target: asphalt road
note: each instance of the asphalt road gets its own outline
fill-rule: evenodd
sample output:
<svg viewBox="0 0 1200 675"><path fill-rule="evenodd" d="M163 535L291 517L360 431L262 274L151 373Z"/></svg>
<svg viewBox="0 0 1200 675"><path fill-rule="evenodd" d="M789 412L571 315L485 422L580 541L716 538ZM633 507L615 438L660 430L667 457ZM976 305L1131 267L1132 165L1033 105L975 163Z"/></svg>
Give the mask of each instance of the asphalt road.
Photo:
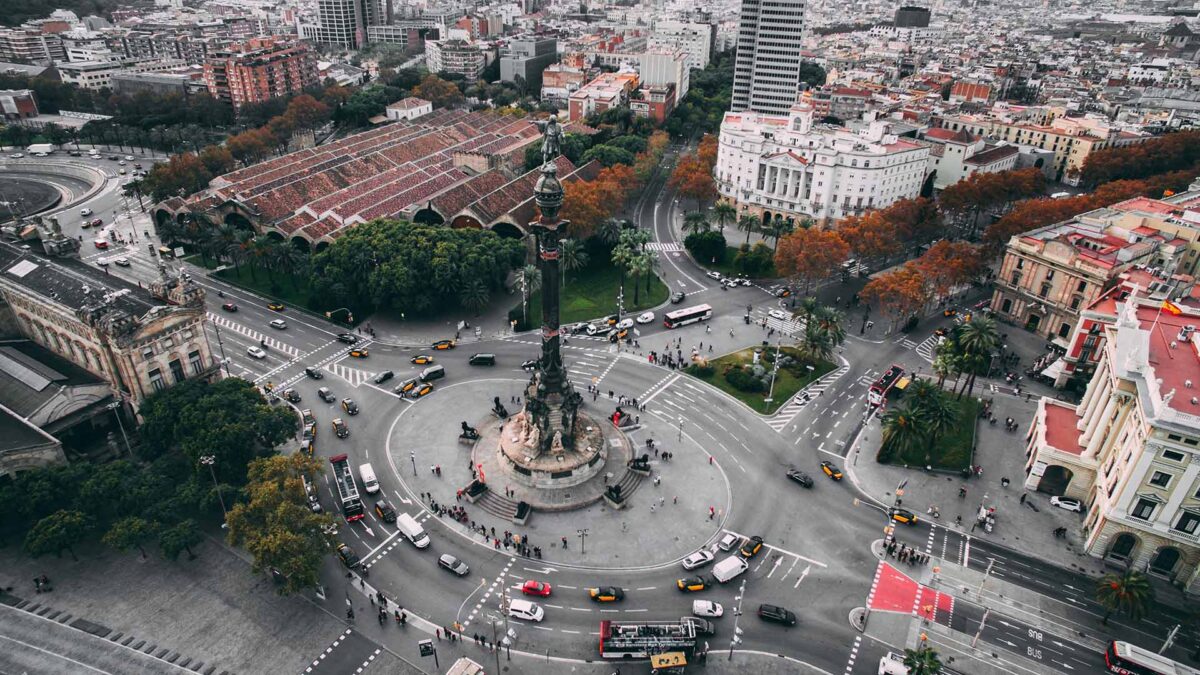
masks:
<svg viewBox="0 0 1200 675"><path fill-rule="evenodd" d="M371 357L353 360L334 325L295 310L268 311L266 300L193 271L197 281L209 289L210 339L231 375L296 390L319 421L318 456L349 453L352 463L373 462L385 495L400 509L421 519L435 544L418 551L372 513L339 533L369 564L368 580L409 611L414 628L464 623L467 635L505 630L496 608L498 595L530 578L552 583L555 593L541 601L547 615L540 625L509 621L517 630L516 650L581 659L597 659L596 636L601 619L672 620L687 615L696 596L724 604L727 616L716 620L717 634L706 639L714 653L729 648L738 584L718 585L697 594L680 593L673 583L685 573L675 561L647 551L643 560L623 568L556 562L552 542L534 542L546 549L543 560L524 559L485 543L458 524L433 515L407 480L410 468L427 471L418 446L396 436L395 429L411 424L445 427L448 419L478 418L498 388L517 387L528 378L516 365L538 354L537 334L518 335L437 354L449 375L429 397L416 401L396 397L390 387L421 370L408 361L428 345L395 346L362 340ZM846 462L865 411L866 385L891 363L916 364L929 336L877 338L874 330L858 335L860 314L850 309L847 343L838 351L839 368L813 387L811 400L794 402L767 418L681 374L611 350L606 342L575 337L564 350L566 362L578 387L601 377L605 387L640 398L658 427L674 429L718 460L728 477L731 503L722 528L733 533L763 536L767 544L747 572L739 648L792 657L822 672L870 672L888 648L851 628L848 611L864 604L876 565L868 543L882 535L883 513L867 504L848 482L837 483L819 474L820 461ZM781 302L760 285L722 290L673 241L667 224L675 205L662 172L652 179L634 213L640 224L655 231L664 260L661 268L669 287L689 293L685 304L709 303L715 309L710 332L700 324L669 332L656 322L639 327L642 350L659 349L677 337L685 354L694 343L716 344L715 354L766 339L764 329L742 322L748 306L753 322L762 320ZM1059 598L1082 617L1097 610L1085 583L1066 571L1039 565L1036 559L924 523L905 535L927 543L930 551L979 570L995 559L992 575ZM348 599L357 609L356 623L370 636L375 622L369 606L331 556L324 574L327 609L341 615ZM127 257L129 267L110 266L109 271L145 283L158 274L156 261L143 241L124 249L88 255L92 260ZM1018 653L1047 643L1029 636L1029 627L1008 616L985 631L980 639ZM367 660L377 644L357 633L337 650L339 663L320 666L335 673ZM790 607L800 618L792 630L757 620L753 610L762 602ZM1052 663L1090 662L1085 653L1055 645L1068 639L1052 635L1043 653ZM315 396L320 385L358 402L363 412L351 418ZM584 588L611 584L627 590L625 601L608 606L590 602ZM864 283L857 279L820 288L817 293L827 304L850 296ZM441 553L454 554L472 567L468 577L456 578L435 564ZM811 491L792 484L784 475L788 467L799 467L818 478ZM495 352L499 364L492 370L466 365L471 351ZM333 417L344 417L353 432L345 442L335 439L328 426ZM328 473L320 486L325 508L336 509ZM969 629L975 616L966 602L953 619ZM382 370L394 371L394 379L377 387L371 379ZM320 369L325 377L317 382L302 374L306 365ZM247 349L266 345L266 359L252 358ZM771 326L791 332L800 326L771 319ZM288 322L283 331L268 327L278 317ZM225 302L236 303L237 312L221 309ZM381 631L380 642L396 639Z"/></svg>

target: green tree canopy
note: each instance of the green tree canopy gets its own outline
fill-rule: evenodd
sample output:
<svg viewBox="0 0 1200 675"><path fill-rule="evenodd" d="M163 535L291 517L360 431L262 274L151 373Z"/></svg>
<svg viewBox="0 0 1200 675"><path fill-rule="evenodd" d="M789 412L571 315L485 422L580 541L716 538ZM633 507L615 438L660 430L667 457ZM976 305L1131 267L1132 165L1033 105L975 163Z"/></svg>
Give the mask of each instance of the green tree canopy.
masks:
<svg viewBox="0 0 1200 675"><path fill-rule="evenodd" d="M319 572L325 555L331 551L332 534L335 530L333 516L313 513L307 504L301 476L315 474L321 470L319 462L301 453L257 459L250 464L246 491L247 499L232 508L229 515L229 543L244 547L254 558L253 567L254 573L264 573L274 569L281 573L286 581L278 588L281 594L293 593L316 586L320 581Z"/></svg>
<svg viewBox="0 0 1200 675"><path fill-rule="evenodd" d="M465 228L457 229L391 220L378 220L353 227L312 260L312 273L317 293L341 303L366 300L376 307L392 309L412 315L424 314L443 308L449 303L468 306L462 290L472 281L478 281L489 293L501 288L509 272L524 263L525 249L518 239L501 237L490 231Z"/></svg>
<svg viewBox="0 0 1200 675"><path fill-rule="evenodd" d="M25 550L32 556L37 557L51 552L59 556L66 549L77 562L73 547L88 535L94 527L94 520L87 514L73 510L59 510L38 521L27 534L24 543Z"/></svg>
<svg viewBox="0 0 1200 675"><path fill-rule="evenodd" d="M172 449L179 449L200 472L199 457L215 456L213 468L220 481L241 484L249 462L255 458L273 452L274 448L295 432L295 417L289 408L270 406L251 382L237 378L227 378L214 383L197 380L186 381L149 397L140 412L145 421L142 427L144 456L157 457Z"/></svg>

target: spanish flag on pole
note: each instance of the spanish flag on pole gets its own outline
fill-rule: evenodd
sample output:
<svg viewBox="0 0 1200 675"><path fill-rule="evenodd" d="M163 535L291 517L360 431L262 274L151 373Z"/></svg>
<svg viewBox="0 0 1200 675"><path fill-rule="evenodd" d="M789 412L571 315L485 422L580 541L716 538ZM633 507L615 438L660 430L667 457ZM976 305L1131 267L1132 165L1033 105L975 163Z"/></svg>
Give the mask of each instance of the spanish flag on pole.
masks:
<svg viewBox="0 0 1200 675"><path fill-rule="evenodd" d="M1172 315L1177 316L1182 314L1183 310L1169 300L1164 300L1161 307L1161 310L1165 311Z"/></svg>

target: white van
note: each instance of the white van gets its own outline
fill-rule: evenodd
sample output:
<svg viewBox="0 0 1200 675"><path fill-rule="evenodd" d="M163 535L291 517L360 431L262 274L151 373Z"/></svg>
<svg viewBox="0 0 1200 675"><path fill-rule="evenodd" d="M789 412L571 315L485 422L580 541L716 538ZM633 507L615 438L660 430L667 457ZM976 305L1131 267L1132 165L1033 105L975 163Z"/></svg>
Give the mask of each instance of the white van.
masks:
<svg viewBox="0 0 1200 675"><path fill-rule="evenodd" d="M746 561L738 555L730 556L715 565L713 569L713 575L718 582L722 583L726 583L743 573L748 569L748 565Z"/></svg>
<svg viewBox="0 0 1200 675"><path fill-rule="evenodd" d="M885 656L881 657L879 662L878 675L908 675L909 669L903 664L903 656L894 652L888 652Z"/></svg>
<svg viewBox="0 0 1200 675"><path fill-rule="evenodd" d="M524 620L536 622L541 622L544 617L544 611L542 607L533 602L521 599L513 599L509 601L509 616Z"/></svg>
<svg viewBox="0 0 1200 675"><path fill-rule="evenodd" d="M360 477L366 493L373 494L380 492L380 487L375 473L372 467L369 463L365 463L359 466Z"/></svg>
<svg viewBox="0 0 1200 675"><path fill-rule="evenodd" d="M430 545L430 539L419 523L410 515L406 513L402 513L398 515L396 522L397 528L415 547L423 549Z"/></svg>

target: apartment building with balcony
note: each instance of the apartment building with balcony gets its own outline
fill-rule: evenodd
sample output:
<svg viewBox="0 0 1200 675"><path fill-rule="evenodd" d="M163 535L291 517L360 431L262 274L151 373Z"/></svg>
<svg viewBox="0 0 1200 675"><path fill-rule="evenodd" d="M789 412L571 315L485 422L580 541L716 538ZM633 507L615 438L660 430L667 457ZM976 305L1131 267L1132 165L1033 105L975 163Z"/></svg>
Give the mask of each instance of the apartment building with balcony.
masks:
<svg viewBox="0 0 1200 675"><path fill-rule="evenodd" d="M477 80L483 71L495 56L495 51L482 49L479 44L458 39L446 39L426 42L425 51L426 65L430 72L461 74L469 81Z"/></svg>
<svg viewBox="0 0 1200 675"><path fill-rule="evenodd" d="M1081 402L1076 406L1043 396L1026 439L1025 488L1075 498L1084 502L1083 551L1119 569L1134 568L1169 581L1190 594L1200 593L1200 389L1200 331L1200 301L1193 294L1166 302L1123 290L1101 298L1088 309L1107 318L1090 331L1102 335L1099 361Z"/></svg>
<svg viewBox="0 0 1200 675"><path fill-rule="evenodd" d="M215 52L204 62L204 81L210 95L237 108L249 103L256 103L291 94L299 93L305 88L318 83L316 56L310 45L301 41L282 38L262 38L249 40Z"/></svg>

